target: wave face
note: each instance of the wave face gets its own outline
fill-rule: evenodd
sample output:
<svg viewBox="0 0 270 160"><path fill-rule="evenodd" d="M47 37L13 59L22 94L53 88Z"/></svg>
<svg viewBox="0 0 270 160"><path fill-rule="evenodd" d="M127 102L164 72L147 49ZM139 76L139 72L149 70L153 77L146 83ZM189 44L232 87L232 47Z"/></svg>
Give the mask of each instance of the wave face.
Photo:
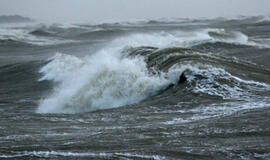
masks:
<svg viewBox="0 0 270 160"><path fill-rule="evenodd" d="M96 25L86 24L39 24L35 23L19 24L0 24L0 159L142 159L269 159L270 107L270 25L269 16L263 17L241 17L230 19L221 18L213 19L165 19L146 21L109 23Z"/></svg>

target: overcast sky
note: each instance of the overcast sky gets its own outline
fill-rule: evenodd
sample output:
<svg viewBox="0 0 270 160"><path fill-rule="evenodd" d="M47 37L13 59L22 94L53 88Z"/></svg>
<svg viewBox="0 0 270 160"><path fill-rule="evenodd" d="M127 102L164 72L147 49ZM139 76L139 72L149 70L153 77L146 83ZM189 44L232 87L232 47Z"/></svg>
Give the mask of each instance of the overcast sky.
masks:
<svg viewBox="0 0 270 160"><path fill-rule="evenodd" d="M17 14L33 18L39 20L53 22L96 22L119 21L142 19L171 18L192 18L207 17L211 18L216 17L230 17L242 15L244 16L263 15L270 15L270 0L0 0L0 15L4 15Z"/></svg>

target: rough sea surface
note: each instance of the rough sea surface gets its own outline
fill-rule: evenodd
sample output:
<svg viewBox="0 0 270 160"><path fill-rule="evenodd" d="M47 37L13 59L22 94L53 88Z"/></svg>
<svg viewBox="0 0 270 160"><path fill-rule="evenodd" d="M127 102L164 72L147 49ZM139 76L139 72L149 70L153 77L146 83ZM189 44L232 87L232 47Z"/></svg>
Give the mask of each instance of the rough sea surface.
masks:
<svg viewBox="0 0 270 160"><path fill-rule="evenodd" d="M242 17L231 19L220 18L214 19L179 19L110 23L97 25L85 24L41 24L37 23L17 24L0 24L0 159L96 159L152 159L156 160L167 159L175 160L180 159L188 160L199 159L245 159L257 160L270 159L270 16L262 17ZM179 77L183 72L188 80L178 84Z"/></svg>

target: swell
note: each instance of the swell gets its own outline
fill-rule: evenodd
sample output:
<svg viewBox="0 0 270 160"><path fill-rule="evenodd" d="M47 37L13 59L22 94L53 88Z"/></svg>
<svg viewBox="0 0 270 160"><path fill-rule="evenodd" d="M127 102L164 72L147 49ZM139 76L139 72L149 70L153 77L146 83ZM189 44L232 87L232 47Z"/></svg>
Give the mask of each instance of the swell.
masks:
<svg viewBox="0 0 270 160"><path fill-rule="evenodd" d="M37 62L33 61L32 62L20 63L5 65L0 67L0 72L1 76L0 79L2 83L5 82L13 83L17 83L23 80L28 80L29 80L28 78L26 79L24 77L24 75L29 75L30 79L35 79L35 72L36 74L38 70L36 69L45 64L44 62L36 61Z"/></svg>
<svg viewBox="0 0 270 160"><path fill-rule="evenodd" d="M124 33L125 31L114 27L112 26L107 26L99 25L95 26L89 25L82 25L66 26L68 27L62 26L53 25L51 26L42 26L37 28L30 32L28 33L31 35L43 37L57 37L66 38L83 39L87 39L91 38L91 39L108 37L117 36L118 36Z"/></svg>
<svg viewBox="0 0 270 160"><path fill-rule="evenodd" d="M123 52L128 52L129 56L135 56L139 55L145 57L147 62L148 68L153 68L153 67L159 71L168 71L173 65L178 64L183 64L188 62L195 63L199 63L207 65L211 65L218 68L223 68L227 70L233 71L235 67L236 70L232 73L240 75L249 72L260 73L263 75L268 75L270 71L265 68L250 62L241 60L234 58L225 57L216 55L210 52L208 53L204 53L197 49L188 48L172 47L161 49L154 47L139 47L133 48L131 47ZM242 78L254 78L256 77L250 77L246 76ZM261 81L265 80L265 77L260 80ZM261 76L258 76L257 78L263 77Z"/></svg>
<svg viewBox="0 0 270 160"><path fill-rule="evenodd" d="M38 82L37 80L40 76L38 72L38 68L39 68L46 63L39 61L33 61L31 62L20 63L5 65L0 67L0 82L1 86L6 86L0 88L0 92L1 96L0 101L11 102L17 102L22 99L27 99L36 100L40 98L43 94L45 92L46 92L51 89L52 85L48 82Z"/></svg>
<svg viewBox="0 0 270 160"><path fill-rule="evenodd" d="M237 44L233 43L219 42L206 42L204 43L198 44L191 47L191 48L199 50L205 50L214 51L221 50L225 49L223 50L238 49L242 49L254 47L246 44Z"/></svg>
<svg viewBox="0 0 270 160"><path fill-rule="evenodd" d="M12 39L0 39L0 46L5 47L20 47L31 46L31 44L16 40Z"/></svg>
<svg viewBox="0 0 270 160"><path fill-rule="evenodd" d="M30 34L37 36L47 36L45 37L49 36L50 37L57 36L55 33L51 32L41 29L37 29L35 30L30 32Z"/></svg>
<svg viewBox="0 0 270 160"><path fill-rule="evenodd" d="M126 33L124 30L118 29L99 29L101 30L94 31L90 31L78 34L79 35L74 36L74 38L83 39L88 39L92 38L95 39L99 38L97 39L107 38L111 38L123 35Z"/></svg>

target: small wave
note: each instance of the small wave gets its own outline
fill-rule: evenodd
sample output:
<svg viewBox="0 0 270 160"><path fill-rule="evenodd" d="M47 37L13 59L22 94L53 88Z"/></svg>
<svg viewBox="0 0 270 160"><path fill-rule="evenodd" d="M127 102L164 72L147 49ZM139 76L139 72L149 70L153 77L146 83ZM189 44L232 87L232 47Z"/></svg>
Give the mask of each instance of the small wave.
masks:
<svg viewBox="0 0 270 160"><path fill-rule="evenodd" d="M190 47L207 44L211 43L215 44L216 43L220 43L236 45L253 46L264 47L264 45L259 44L253 41L249 40L249 37L243 33L238 31L228 31L224 29L208 28L210 29L204 29L200 31L196 32L196 34L197 40L195 40L189 45Z"/></svg>
<svg viewBox="0 0 270 160"><path fill-rule="evenodd" d="M210 28L206 29L205 29L195 32L195 35L192 37L196 37L196 39L192 38L193 39L188 39L187 43L188 45L183 47L205 46L203 45L212 44L220 44L231 45L237 47L250 46L254 46L263 48L267 48L270 46L264 44L258 43L249 39L249 37L243 33L238 31L228 31L224 29Z"/></svg>
<svg viewBox="0 0 270 160"><path fill-rule="evenodd" d="M14 43L14 42L27 44L40 46L51 45L55 45L63 43L67 43L74 42L71 40L67 40L59 39L51 37L40 36L36 36L30 33L29 32L29 31L22 29L14 29L10 28L6 29L2 28L0 30L0 39L1 41L5 41L6 43L10 42Z"/></svg>
<svg viewBox="0 0 270 160"><path fill-rule="evenodd" d="M88 38L86 39L92 38L96 39L98 38L102 38L107 37L105 38L116 37L122 35L126 34L125 33L125 31L120 29L109 29L98 28L94 29L91 29L87 31L74 36L75 37L79 39L84 38Z"/></svg>
<svg viewBox="0 0 270 160"><path fill-rule="evenodd" d="M255 22L259 23L266 22L270 22L270 16L259 16L257 21Z"/></svg>
<svg viewBox="0 0 270 160"><path fill-rule="evenodd" d="M24 42L23 42L12 39L0 39L0 46L10 47L14 47L14 46L18 47L25 46L30 46L32 45Z"/></svg>
<svg viewBox="0 0 270 160"><path fill-rule="evenodd" d="M248 44L248 36L247 36L244 34L240 32L232 31L226 31L223 29L211 29L207 30L209 36L215 40L218 41L231 43Z"/></svg>
<svg viewBox="0 0 270 160"><path fill-rule="evenodd" d="M36 29L36 30L30 32L30 34L37 36L46 36L44 37L49 36L51 36L49 37L55 36L53 32L43 31L45 30L40 29Z"/></svg>

